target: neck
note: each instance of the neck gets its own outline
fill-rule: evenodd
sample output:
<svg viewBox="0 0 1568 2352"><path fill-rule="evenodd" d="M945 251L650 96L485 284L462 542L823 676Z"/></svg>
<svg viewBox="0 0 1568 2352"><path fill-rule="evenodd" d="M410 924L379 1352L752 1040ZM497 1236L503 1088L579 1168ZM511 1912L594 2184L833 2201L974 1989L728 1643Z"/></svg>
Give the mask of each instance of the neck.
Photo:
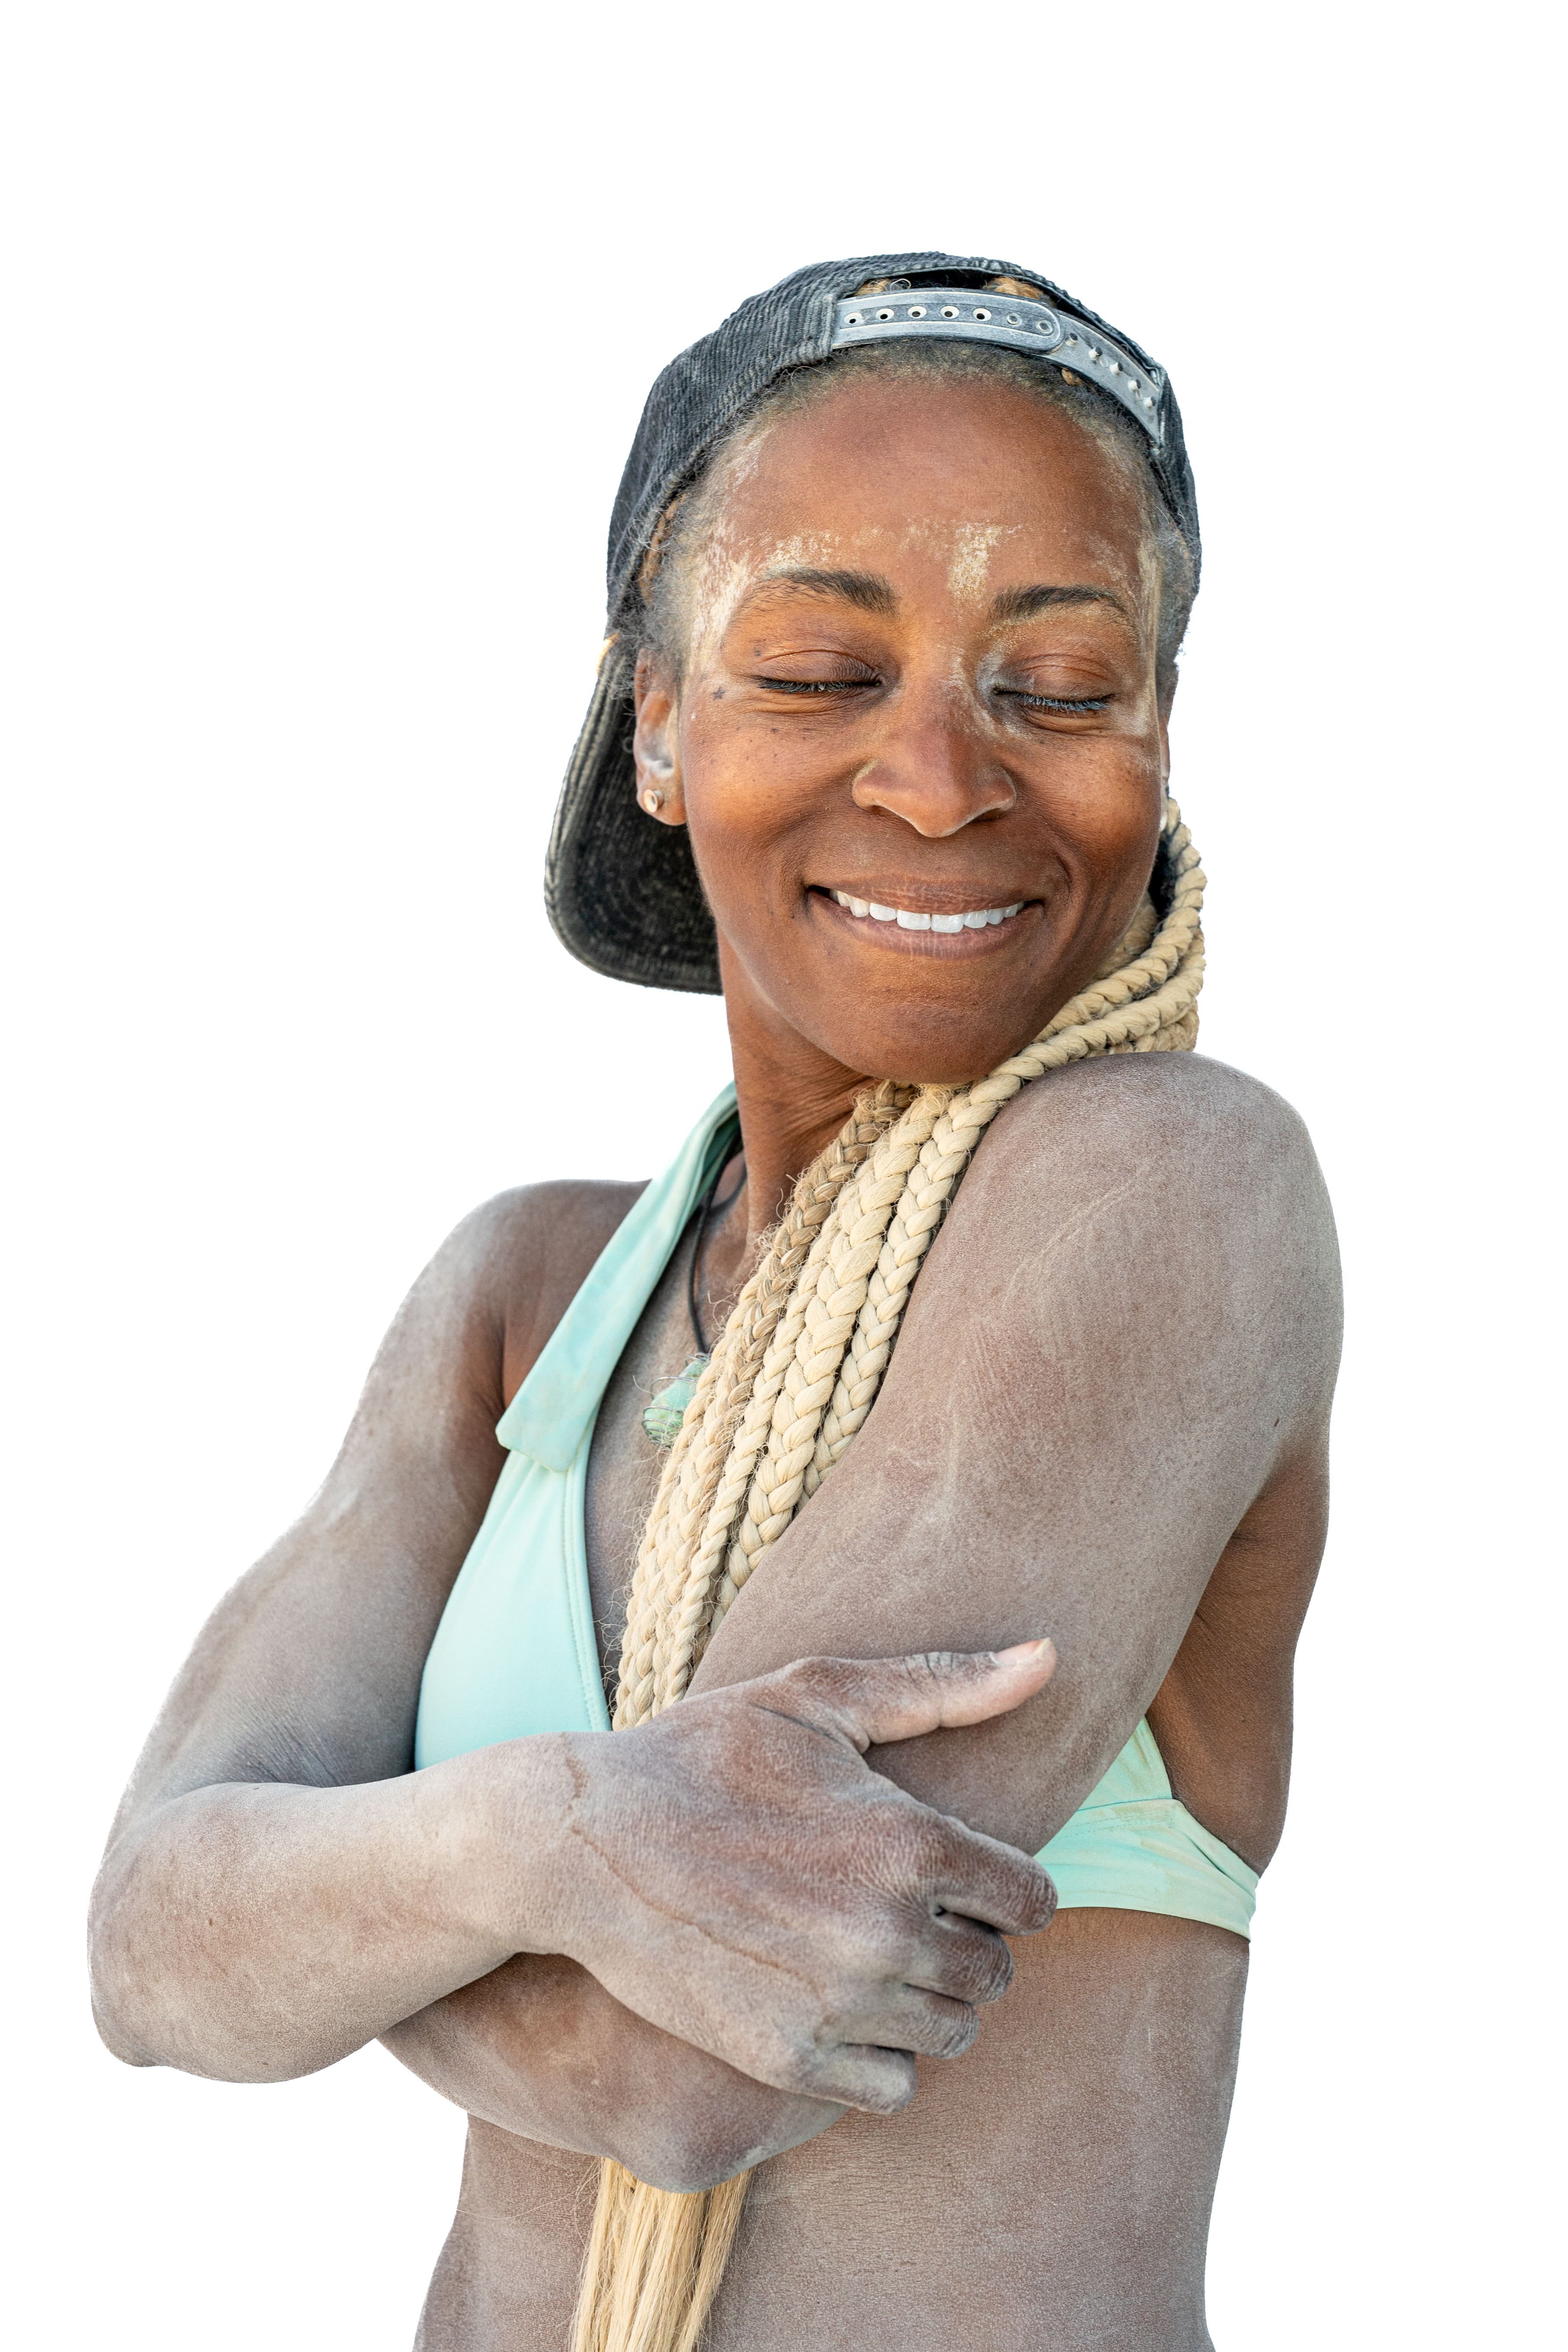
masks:
<svg viewBox="0 0 1568 2352"><path fill-rule="evenodd" d="M797 1177L843 1127L858 1097L870 1082L866 1073L850 1070L811 1044L756 992L721 939L721 959L746 1173L745 1186L708 1247L710 1277L714 1296L732 1299L756 1261L762 1239L778 1219ZM721 1183L726 1191L734 1180L727 1173Z"/></svg>

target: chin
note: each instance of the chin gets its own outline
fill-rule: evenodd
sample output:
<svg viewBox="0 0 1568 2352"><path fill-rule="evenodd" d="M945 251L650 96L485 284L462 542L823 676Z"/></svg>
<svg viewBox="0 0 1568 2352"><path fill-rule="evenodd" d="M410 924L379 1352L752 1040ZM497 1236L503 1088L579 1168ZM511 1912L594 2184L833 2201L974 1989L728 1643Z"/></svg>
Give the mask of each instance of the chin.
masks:
<svg viewBox="0 0 1568 2352"><path fill-rule="evenodd" d="M972 1028L957 1036L939 1024L913 1034L907 1024L857 1028L850 1034L832 1023L830 1034L818 1035L820 1046L846 1067L904 1084L968 1086L984 1077L1025 1042L1031 1030L1018 1035L998 1030L976 1037Z"/></svg>

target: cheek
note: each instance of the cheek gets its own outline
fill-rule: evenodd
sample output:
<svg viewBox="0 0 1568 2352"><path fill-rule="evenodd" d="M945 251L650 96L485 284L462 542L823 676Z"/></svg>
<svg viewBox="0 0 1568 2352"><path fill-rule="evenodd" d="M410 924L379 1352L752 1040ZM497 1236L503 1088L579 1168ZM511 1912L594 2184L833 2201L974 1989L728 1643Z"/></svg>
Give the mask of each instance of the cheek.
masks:
<svg viewBox="0 0 1568 2352"><path fill-rule="evenodd" d="M1105 741L1100 757L1075 769L1069 776L1054 782L1045 796L1044 818L1062 844L1096 878L1105 882L1137 862L1145 851L1152 861L1163 819L1163 782L1157 742Z"/></svg>
<svg viewBox="0 0 1568 2352"><path fill-rule="evenodd" d="M1076 796L1072 806L1057 810L1052 829L1068 887L1057 908L1057 952L1069 961L1085 954L1095 965L1131 920L1148 883L1157 851L1162 824L1162 793L1158 764L1146 761L1129 747L1115 776L1102 772L1099 788Z"/></svg>
<svg viewBox="0 0 1568 2352"><path fill-rule="evenodd" d="M686 819L699 868L717 884L721 876L750 897L760 891L765 873L776 871L789 835L807 820L800 792L791 792L769 730L738 729L720 709L695 712L681 730L683 792Z"/></svg>
<svg viewBox="0 0 1568 2352"><path fill-rule="evenodd" d="M784 865L772 826L766 822L765 797L704 770L688 782L685 811L688 834L698 872L721 934L751 963L757 954L771 961L767 944L777 929L779 901L787 895L779 879Z"/></svg>

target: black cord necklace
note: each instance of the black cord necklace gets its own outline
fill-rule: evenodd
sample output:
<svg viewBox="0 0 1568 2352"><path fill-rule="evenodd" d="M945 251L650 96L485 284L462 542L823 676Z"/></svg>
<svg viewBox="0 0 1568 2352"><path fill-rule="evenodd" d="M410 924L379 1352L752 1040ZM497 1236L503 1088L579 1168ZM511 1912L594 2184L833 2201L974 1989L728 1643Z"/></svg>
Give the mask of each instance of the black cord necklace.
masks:
<svg viewBox="0 0 1568 2352"><path fill-rule="evenodd" d="M706 1231L710 1219L722 1216L732 1204L745 1182L745 1166L742 1159L740 1175L731 1190L721 1202L714 1199L724 1169L718 1171L700 1205L689 1276L689 1308L699 1353L706 1357L709 1351L704 1334L699 1303L700 1262Z"/></svg>
<svg viewBox="0 0 1568 2352"><path fill-rule="evenodd" d="M746 1181L743 1160L739 1178L731 1191L721 1201L715 1198L723 1167L718 1171L700 1204L688 1276L688 1307L698 1350L677 1379L658 1393L640 1416L647 1434L662 1448L672 1445L699 1381L710 1360L700 1307L701 1255L710 1222L728 1212Z"/></svg>

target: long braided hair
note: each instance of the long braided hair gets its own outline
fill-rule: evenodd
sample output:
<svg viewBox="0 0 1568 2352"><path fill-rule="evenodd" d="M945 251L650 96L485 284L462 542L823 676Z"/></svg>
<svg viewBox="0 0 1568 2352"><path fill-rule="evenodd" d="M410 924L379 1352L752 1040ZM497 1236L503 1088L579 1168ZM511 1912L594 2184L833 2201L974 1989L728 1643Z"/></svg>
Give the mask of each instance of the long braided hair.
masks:
<svg viewBox="0 0 1568 2352"><path fill-rule="evenodd" d="M686 1409L641 1541L629 1601L614 1725L631 1728L682 1696L716 1627L765 1554L847 1449L876 1399L911 1286L954 1190L993 1118L1027 1082L1074 1061L1104 1055L1191 1049L1205 959L1201 919L1205 877L1180 811L1170 802L1150 887L1100 973L1027 1045L972 1087L879 1083L862 1095L844 1129L801 1175ZM1156 671L1169 682L1196 583L1192 552L1150 486L1139 432L1097 388L1004 350L904 346L849 353L777 381L745 414L654 530L638 582L642 614L624 617L668 656L686 635L687 552L703 538L729 460L781 415L823 395L832 381L860 371L1001 376L1073 416L1099 443L1121 453L1140 488L1163 582ZM575 2319L572 2352L696 2352L733 2244L751 2174L693 2195L657 2189L604 2158ZM1040 289L998 278L991 289L1038 297Z"/></svg>
<svg viewBox="0 0 1568 2352"><path fill-rule="evenodd" d="M1028 1082L1076 1060L1107 1055L1190 1049L1195 1042L1204 953L1201 917L1205 878L1188 830L1170 803L1152 886L1123 937L1092 983L1058 1011L1037 1037L973 1087L879 1085L861 1096L847 1124L804 1173L698 1384L668 1460L639 1550L622 1652L615 1728L636 1727L681 1697L717 1624L800 1507L843 1456L874 1402L912 1284L958 1181L994 1117ZM750 2173L694 2195L657 2189L605 2158L577 2314L573 2352L695 2352L733 2242Z"/></svg>

